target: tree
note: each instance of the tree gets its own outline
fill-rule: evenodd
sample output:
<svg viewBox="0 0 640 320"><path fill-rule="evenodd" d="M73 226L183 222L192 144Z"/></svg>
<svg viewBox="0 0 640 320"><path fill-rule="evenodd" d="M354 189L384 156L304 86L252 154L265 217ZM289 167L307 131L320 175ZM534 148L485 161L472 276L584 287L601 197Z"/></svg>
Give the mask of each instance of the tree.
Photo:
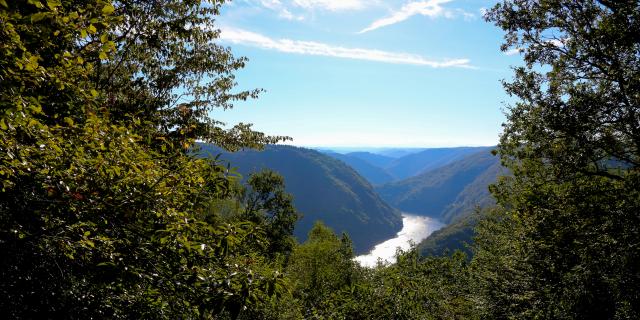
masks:
<svg viewBox="0 0 640 320"><path fill-rule="evenodd" d="M158 135L186 147L191 147L196 139L213 143L232 152L242 147L259 148L266 143L275 143L287 138L266 136L262 133L251 130L251 125L240 123L229 129L222 128L225 124L211 118L211 110L232 108L235 101L256 98L261 90L232 92L236 85L234 72L245 66L246 58L235 58L229 50L216 42L220 32L214 24L214 17L218 15L221 7L226 1L176 0L148 1L144 0L114 0L115 13L120 19L109 30L116 47L110 57L100 60L92 79L95 86L106 93L106 102L104 106L114 122L128 122L138 119L143 119L140 130L147 139L157 139Z"/></svg>
<svg viewBox="0 0 640 320"><path fill-rule="evenodd" d="M579 318L638 318L640 269L638 264L640 235L637 231L640 224L640 120L639 115L640 91L640 4L636 1L548 1L508 0L497 4L485 17L507 32L502 50L517 49L523 54L526 65L515 69L514 79L504 84L507 92L519 99L508 111L498 150L503 162L513 173L513 177L504 178L492 190L504 212L502 218L484 227L505 231L504 226L510 225L515 236L480 240L479 253L485 259L493 253L500 254L512 246L512 259L495 258L491 265L477 264L489 274L511 274L514 281L494 289L493 296L513 296L509 304L495 305L489 296L485 299L489 317L574 319Z"/></svg>
<svg viewBox="0 0 640 320"><path fill-rule="evenodd" d="M243 214L241 218L254 223L265 228L266 237L269 241L269 247L267 250L271 256L279 254L287 256L291 253L296 243L293 233L294 228L299 216L298 212L293 205L293 196L285 191L284 178L278 174L270 170L266 170L250 176L247 182L250 189L246 192L244 201L245 207Z"/></svg>
<svg viewBox="0 0 640 320"><path fill-rule="evenodd" d="M329 228L320 222L316 222L314 226L309 233L307 241L295 249L290 258L290 262L287 268L288 275L293 283L293 295L304 304L303 317L338 318L335 308L331 308L327 303L331 296L351 287L354 282L354 269L355 265L352 245L347 235L339 237Z"/></svg>
<svg viewBox="0 0 640 320"><path fill-rule="evenodd" d="M282 273L274 269L255 243L269 243L263 231L251 222L212 223L207 220L209 203L228 197L237 177L214 160L198 159L188 153L197 138L215 142L224 147L255 146L281 139L254 132L245 124L228 131L206 116L212 107L229 108L234 100L252 97L253 93L231 94L234 73L245 61L233 58L228 50L210 42L218 35L211 22L223 2L179 1L119 1L31 0L0 2L0 179L2 186L0 197L0 276L4 279L0 284L0 310L8 318L209 318L219 315L237 316L242 309L265 302L283 290Z"/></svg>

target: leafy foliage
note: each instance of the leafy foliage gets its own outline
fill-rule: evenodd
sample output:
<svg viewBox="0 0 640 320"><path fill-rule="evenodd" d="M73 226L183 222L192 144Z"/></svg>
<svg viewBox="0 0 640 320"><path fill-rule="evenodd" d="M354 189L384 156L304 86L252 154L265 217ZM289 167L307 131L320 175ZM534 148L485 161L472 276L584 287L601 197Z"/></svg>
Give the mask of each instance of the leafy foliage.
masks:
<svg viewBox="0 0 640 320"><path fill-rule="evenodd" d="M353 284L353 276L354 266L352 246L350 239L344 233L340 239L333 231L320 222L317 222L309 233L307 241L296 249L292 255L287 271L293 281L294 295L303 302L305 317L317 316L321 314L331 314L332 310L323 305L330 296Z"/></svg>
<svg viewBox="0 0 640 320"><path fill-rule="evenodd" d="M637 1L547 1L505 0L494 7L486 16L507 32L504 50L514 46L523 52L527 65L515 69L515 79L504 87L520 101L510 107L498 152L513 175L502 177L491 189L499 204L480 220L471 261L460 251L449 256L420 258L419 249L398 252L396 265L362 268L355 261L352 240L346 233L339 237L323 223L314 224L305 243L297 246L292 235L299 214L281 176L270 171L251 174L246 181L218 159L195 157L196 140L204 140L230 151L277 142L286 137L268 137L241 123L230 129L207 115L214 108L231 108L234 101L255 97L260 90L232 93L235 83L233 73L246 63L213 41L219 36L213 23L223 1L61 0L0 1L0 253L0 295L0 312L8 318L281 319L481 319L577 318L626 319L639 318L640 171L639 85L640 9ZM361 177L342 163L308 150L286 147L268 147L261 159L250 151L241 156L258 168L271 160L281 164L288 181L326 204L343 196L358 203L352 211L320 206L331 217L373 220L380 226L397 226L397 212L383 203ZM448 218L484 194L466 187L487 184L498 166L484 153L479 164L463 161L446 166L419 185L431 192L456 189ZM464 234L471 217L448 229L449 235ZM312 180L329 193L323 194L306 184ZM358 215L372 207L380 216ZM461 176L455 165L474 179ZM291 154L305 161L291 162ZM287 170L303 170L307 177Z"/></svg>
<svg viewBox="0 0 640 320"><path fill-rule="evenodd" d="M484 225L480 234L477 266L484 284L484 303L489 317L574 319L579 318L624 319L637 318L639 302L638 235L640 200L638 161L640 156L640 119L638 115L640 79L640 39L639 6L637 1L583 1L579 2L518 0L499 3L486 16L507 32L503 49L515 47L522 51L527 65L516 69L513 81L505 84L506 91L520 99L511 107L498 150L505 165L513 171L515 177L503 179L493 190L505 212Z"/></svg>
<svg viewBox="0 0 640 320"><path fill-rule="evenodd" d="M299 218L299 214L293 205L293 198L291 194L287 193L286 194L283 177L272 171L267 170L250 176L248 183L250 190L245 195L245 208L242 216L243 220L251 221L258 225L263 226L266 236L269 241L269 247L266 251L271 254L282 254L288 256L292 251L297 242L292 236L295 224Z"/></svg>
<svg viewBox="0 0 640 320"><path fill-rule="evenodd" d="M232 71L242 66L242 60L234 60L225 49L209 43L218 33L213 29L190 28L195 25L210 24L221 3L203 4L199 1L37 1L0 2L1 43L0 54L0 107L0 176L2 183L0 206L0 247L4 256L0 266L3 315L12 318L205 318L220 314L236 315L248 305L257 305L282 291L283 276L265 258L257 243L269 243L263 227L250 222L210 223L208 204L228 197L237 177L215 161L194 158L185 152L196 138L216 141L225 147L254 146L280 139L252 132L246 125L224 132L205 116L210 107L230 107L233 100L249 97L252 93L228 94L233 85ZM190 103L172 104L178 90L190 97ZM216 82L201 82L205 76Z"/></svg>

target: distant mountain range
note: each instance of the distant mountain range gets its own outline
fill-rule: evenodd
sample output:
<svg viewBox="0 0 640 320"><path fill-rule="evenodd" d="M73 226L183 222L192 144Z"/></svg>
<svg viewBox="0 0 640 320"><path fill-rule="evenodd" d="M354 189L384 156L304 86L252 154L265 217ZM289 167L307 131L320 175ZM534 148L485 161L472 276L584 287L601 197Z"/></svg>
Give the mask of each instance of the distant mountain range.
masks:
<svg viewBox="0 0 640 320"><path fill-rule="evenodd" d="M394 161L395 159L364 152L359 152L357 153L342 154L336 153L325 153L328 155L336 159L343 161L357 171L362 176L372 184L377 185L386 183L396 180L387 170L377 164L382 164Z"/></svg>
<svg viewBox="0 0 640 320"><path fill-rule="evenodd" d="M452 148L412 149L384 150L385 155L369 152L361 152L339 153L327 150L323 150L323 152L346 163L351 166L370 182L374 185L379 185L412 177L446 165L471 154L490 149L489 147L458 147Z"/></svg>
<svg viewBox="0 0 640 320"><path fill-rule="evenodd" d="M337 232L346 231L352 239L356 253L365 253L376 244L392 237L402 228L402 221L400 212L389 205L379 197L369 182L344 162L314 150L289 146L267 146L264 151L251 150L232 153L223 152L219 149L203 144L201 154L210 154L214 156L221 153L220 159L228 161L232 167L236 167L243 176L268 168L278 172L284 177L287 191L293 194L295 207L304 215L295 227L295 236L301 241L305 240L308 232L316 220L321 220Z"/></svg>
<svg viewBox="0 0 640 320"><path fill-rule="evenodd" d="M492 148L486 147L459 147L455 148L438 148L428 149L415 153L406 155L397 159L388 165L386 168L397 180L403 180L444 166L448 164L461 159L469 155L483 151L488 151Z"/></svg>
<svg viewBox="0 0 640 320"><path fill-rule="evenodd" d="M286 190L294 195L294 203L303 216L296 226L295 235L300 241L304 241L315 220L321 220L338 232L346 231L352 239L357 253L365 253L376 244L393 237L402 227L401 211L435 218L449 225L420 243L418 247L422 254L440 254L448 249L464 248L462 244L471 240L476 219L473 214L476 208L489 206L495 203L488 190L488 185L494 182L499 175L504 173L498 158L490 153L491 147L474 147L397 150L385 149L386 155L362 151L343 154L325 150L319 151L289 146L267 146L264 151L251 150L229 153L208 145L203 145L202 154L221 154L220 159L227 161L244 176L268 168L278 172L285 177Z"/></svg>
<svg viewBox="0 0 640 320"><path fill-rule="evenodd" d="M496 180L502 169L498 158L492 155L489 147L465 156L460 159L407 179L382 185L376 188L381 197L389 203L402 211L432 217L448 223L472 212L477 205L482 206L490 205L493 201L488 190L488 185Z"/></svg>

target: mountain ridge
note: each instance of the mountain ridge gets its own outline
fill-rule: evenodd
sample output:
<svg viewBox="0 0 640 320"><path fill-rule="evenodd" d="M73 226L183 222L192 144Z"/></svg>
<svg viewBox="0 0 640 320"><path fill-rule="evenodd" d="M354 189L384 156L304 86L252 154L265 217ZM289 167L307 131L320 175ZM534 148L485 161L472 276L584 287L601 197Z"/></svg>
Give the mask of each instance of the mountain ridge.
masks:
<svg viewBox="0 0 640 320"><path fill-rule="evenodd" d="M492 155L488 149L470 155L441 167L434 169L422 174L403 180L389 183L375 188L381 197L400 210L413 213L432 217L448 223L468 213L476 204L487 205L492 202L488 189L488 185L493 182L501 172L499 159Z"/></svg>
<svg viewBox="0 0 640 320"><path fill-rule="evenodd" d="M247 150L231 153L223 151L207 145L202 145L202 153L220 154L219 159L229 162L231 167L236 167L243 176L265 169L271 169L281 174L285 179L285 189L294 196L294 205L303 215L296 225L294 235L301 241L305 240L308 232L316 221L320 220L338 232L346 231L352 239L356 252L360 253L368 251L376 244L394 236L402 228L402 219L399 211L386 203L375 191L370 183L347 164L315 150L283 145L269 145L263 151Z"/></svg>

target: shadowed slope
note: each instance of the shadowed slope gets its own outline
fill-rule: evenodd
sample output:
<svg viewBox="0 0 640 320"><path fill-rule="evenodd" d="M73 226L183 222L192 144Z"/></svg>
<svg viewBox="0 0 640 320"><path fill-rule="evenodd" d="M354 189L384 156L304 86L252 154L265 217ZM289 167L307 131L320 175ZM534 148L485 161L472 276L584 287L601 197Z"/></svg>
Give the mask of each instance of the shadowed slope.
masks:
<svg viewBox="0 0 640 320"><path fill-rule="evenodd" d="M402 227L401 214L387 204L377 195L370 184L354 170L343 162L313 150L288 146L269 146L263 151L244 151L233 153L223 153L219 158L229 161L232 167L237 167L239 172L245 176L268 167L284 176L287 191L293 194L295 207L302 212L303 218L296 224L295 235L302 242L316 220L322 220L325 224L338 232L346 231L350 236L358 253L365 252L378 243L394 236ZM213 157L221 151L205 147L203 152L210 151Z"/></svg>

